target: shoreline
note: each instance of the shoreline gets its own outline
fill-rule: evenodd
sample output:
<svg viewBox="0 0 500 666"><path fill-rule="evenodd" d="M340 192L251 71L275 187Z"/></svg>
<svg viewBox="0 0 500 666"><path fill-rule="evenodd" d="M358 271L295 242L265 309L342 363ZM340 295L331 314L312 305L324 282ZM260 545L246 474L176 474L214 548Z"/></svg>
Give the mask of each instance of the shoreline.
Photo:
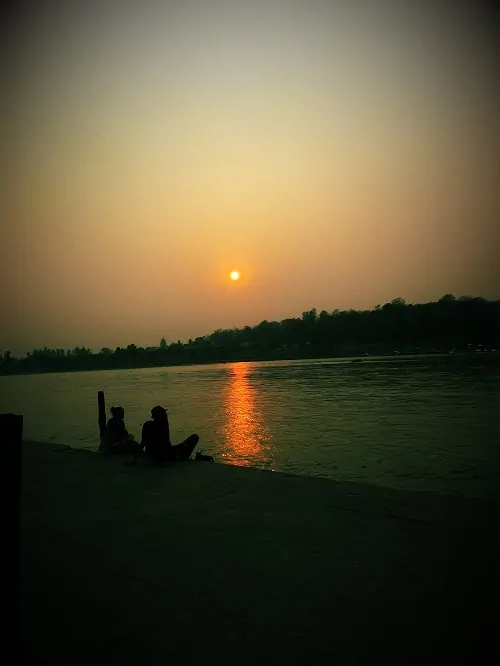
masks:
<svg viewBox="0 0 500 666"><path fill-rule="evenodd" d="M489 363L496 361L500 367L500 352L483 352L479 353L463 352L436 352L424 354L386 354L365 356L361 353L356 355L338 356L310 356L283 358L264 358L211 361L201 361L185 363L167 364L121 367L97 368L90 369L86 368L77 368L70 370L52 369L22 372L0 373L0 377L27 376L46 374L58 374L136 370L148 370L160 368L175 368L223 365L242 363L270 363L277 362L290 363L304 361L338 361L339 365L357 362L367 364L381 362L393 362L397 363L408 362L442 361L447 358L450 362L466 361L472 364L484 362Z"/></svg>
<svg viewBox="0 0 500 666"><path fill-rule="evenodd" d="M428 489L415 489L374 483L366 481L356 481L316 476L286 471L277 471L246 465L238 465L217 460L213 464L202 461L196 461L194 456L184 463L175 462L165 468L167 474L172 470L193 469L193 465L217 469L211 473L217 479L222 478L226 473L240 479L262 474L268 477L286 478L312 485L331 484L337 487L338 493L371 500L375 495L387 501L393 501L399 506L429 506L434 503L446 508L446 512L449 518L450 512L459 511L460 521L467 512L467 507L477 507L500 512L500 497L482 497ZM77 447L55 442L51 443L38 440L24 439L22 445L27 447L28 455L33 454L33 447L39 447L43 458L52 453L60 453L95 454L90 456L94 461L98 459L103 461L106 468L115 469L119 472L129 468L126 463L132 459L132 455L122 454L114 456L99 454L97 448L85 447ZM149 460L143 460L135 466L130 466L131 471L138 470L141 480L145 474L161 472L164 468L152 465ZM429 516L427 522L432 523L434 514ZM370 508L365 511L370 514Z"/></svg>
<svg viewBox="0 0 500 666"><path fill-rule="evenodd" d="M218 458L215 454L215 464L233 469L249 469L258 472L329 482L357 488L366 487L394 493L412 493L419 495L439 496L460 501L484 502L493 504L498 503L500 508L500 488L488 478L483 479L483 485L472 489L459 484L454 486L451 482L457 480L453 475L442 479L441 487L425 485L424 481L416 477L402 481L384 479L380 481L373 478L358 478L354 479L341 475L333 475L327 471L315 471L284 469L274 469L270 467L244 464L240 465ZM65 444L61 441L39 440L29 438L24 440L28 446L50 447L54 452L72 451L98 454L98 441L93 445L87 445ZM118 465L131 459L130 455L120 455L111 457L116 460ZM144 466L150 464L144 460Z"/></svg>

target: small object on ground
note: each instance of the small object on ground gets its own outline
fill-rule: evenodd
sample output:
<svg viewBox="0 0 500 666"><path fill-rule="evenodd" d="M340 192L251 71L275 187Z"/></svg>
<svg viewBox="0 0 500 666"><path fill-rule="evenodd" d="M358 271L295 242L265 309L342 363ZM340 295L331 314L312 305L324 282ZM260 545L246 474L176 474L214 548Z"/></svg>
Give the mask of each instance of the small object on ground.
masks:
<svg viewBox="0 0 500 666"><path fill-rule="evenodd" d="M214 459L213 457L209 455L205 455L200 452L197 452L195 458L197 460L205 461L214 463Z"/></svg>

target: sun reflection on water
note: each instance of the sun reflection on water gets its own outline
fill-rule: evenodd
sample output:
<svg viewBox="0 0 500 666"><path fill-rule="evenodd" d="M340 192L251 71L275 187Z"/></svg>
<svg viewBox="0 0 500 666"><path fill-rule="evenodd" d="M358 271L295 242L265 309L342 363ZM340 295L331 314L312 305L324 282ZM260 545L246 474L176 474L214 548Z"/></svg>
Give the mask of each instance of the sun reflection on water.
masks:
<svg viewBox="0 0 500 666"><path fill-rule="evenodd" d="M245 466L262 464L268 461L269 449L269 432L262 413L257 404L258 395L250 379L251 372L253 365L249 363L239 363L229 367L227 388L225 392L223 409L224 423L220 433L225 441L225 451L223 455L224 460L232 464Z"/></svg>

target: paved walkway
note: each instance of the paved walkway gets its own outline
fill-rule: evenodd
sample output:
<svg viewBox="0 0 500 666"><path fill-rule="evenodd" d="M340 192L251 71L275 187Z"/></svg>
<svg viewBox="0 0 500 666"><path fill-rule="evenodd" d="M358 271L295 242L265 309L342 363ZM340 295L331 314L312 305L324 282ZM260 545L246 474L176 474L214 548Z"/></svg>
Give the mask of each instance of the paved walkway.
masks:
<svg viewBox="0 0 500 666"><path fill-rule="evenodd" d="M493 583L499 555L495 537L497 507L486 502L329 481L193 461L157 470L142 462L138 467L126 467L121 459L26 442L24 446L24 478L22 522L21 603L24 641L28 664L74 665L225 664L345 665L374 664L484 664L486 630L496 625L497 592ZM495 601L489 610L488 597Z"/></svg>

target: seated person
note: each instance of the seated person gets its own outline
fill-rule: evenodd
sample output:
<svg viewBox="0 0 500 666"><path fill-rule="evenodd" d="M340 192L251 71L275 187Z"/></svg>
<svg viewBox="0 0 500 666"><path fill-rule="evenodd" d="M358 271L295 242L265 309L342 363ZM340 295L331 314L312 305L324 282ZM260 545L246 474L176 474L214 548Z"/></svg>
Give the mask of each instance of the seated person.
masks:
<svg viewBox="0 0 500 666"><path fill-rule="evenodd" d="M101 439L99 450L102 453L136 453L138 448L138 444L126 429L124 421L124 409L121 407L111 407L112 417L108 420L105 433Z"/></svg>
<svg viewBox="0 0 500 666"><path fill-rule="evenodd" d="M199 440L198 435L192 434L185 440L179 444L175 445L171 445L167 410L160 406L156 406L151 411L152 420L148 421L143 425L142 432L141 450L145 448L147 454L156 462L168 462L176 460L187 460L191 455Z"/></svg>

